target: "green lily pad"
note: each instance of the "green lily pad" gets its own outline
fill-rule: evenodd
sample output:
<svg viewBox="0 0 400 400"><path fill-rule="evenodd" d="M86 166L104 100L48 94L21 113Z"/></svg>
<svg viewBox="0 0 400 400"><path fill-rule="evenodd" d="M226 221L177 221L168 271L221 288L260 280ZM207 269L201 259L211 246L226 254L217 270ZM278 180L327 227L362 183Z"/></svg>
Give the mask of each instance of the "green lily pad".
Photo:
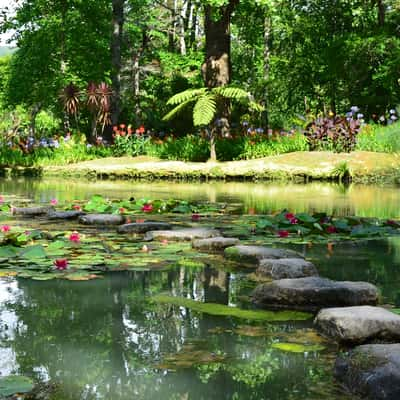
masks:
<svg viewBox="0 0 400 400"><path fill-rule="evenodd" d="M271 311L253 310L246 310L214 303L204 303L185 298L163 295L158 295L151 298L153 301L160 304L169 304L189 308L195 311L207 314L221 316L227 316L250 320L277 321L283 321L306 320L312 318L312 314L295 311L279 311L275 312Z"/></svg>
<svg viewBox="0 0 400 400"><path fill-rule="evenodd" d="M46 253L42 245L33 245L22 249L18 254L19 257L22 257L28 259L46 258Z"/></svg>
<svg viewBox="0 0 400 400"><path fill-rule="evenodd" d="M325 348L324 346L317 344L313 345L309 345L296 343L290 343L280 342L278 343L273 343L271 346L272 348L287 352L298 353L315 352L324 350Z"/></svg>
<svg viewBox="0 0 400 400"><path fill-rule="evenodd" d="M10 375L10 376L0 378L0 396L10 396L19 393L26 393L32 391L34 387L33 381L27 377L21 376Z"/></svg>

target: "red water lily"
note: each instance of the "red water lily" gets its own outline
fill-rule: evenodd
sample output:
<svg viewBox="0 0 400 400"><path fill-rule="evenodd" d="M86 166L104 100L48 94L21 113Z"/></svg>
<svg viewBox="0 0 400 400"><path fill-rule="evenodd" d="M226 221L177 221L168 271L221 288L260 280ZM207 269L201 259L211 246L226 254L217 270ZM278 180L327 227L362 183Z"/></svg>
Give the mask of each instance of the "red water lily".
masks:
<svg viewBox="0 0 400 400"><path fill-rule="evenodd" d="M77 211L81 211L82 209L80 205L76 205L75 203L72 208Z"/></svg>
<svg viewBox="0 0 400 400"><path fill-rule="evenodd" d="M75 243L79 243L80 241L80 236L78 232L74 232L70 234L69 239L71 242Z"/></svg>
<svg viewBox="0 0 400 400"><path fill-rule="evenodd" d="M2 226L1 226L0 230L2 231L0 232L6 233L10 231L11 229L12 228L8 225L4 225Z"/></svg>
<svg viewBox="0 0 400 400"><path fill-rule="evenodd" d="M68 265L68 260L66 259L57 259L54 261L54 265L57 270L62 271L67 269Z"/></svg>
<svg viewBox="0 0 400 400"><path fill-rule="evenodd" d="M293 218L289 220L291 224L297 224L299 222L297 218L293 217L295 218Z"/></svg>
<svg viewBox="0 0 400 400"><path fill-rule="evenodd" d="M336 227L332 225L330 225L326 228L326 232L330 234L336 233L337 231Z"/></svg>
<svg viewBox="0 0 400 400"><path fill-rule="evenodd" d="M199 221L200 219L200 215L197 213L193 213L191 217L192 221Z"/></svg>
<svg viewBox="0 0 400 400"><path fill-rule="evenodd" d="M289 236L289 232L286 230L279 230L278 232L278 236L281 238L285 238Z"/></svg>
<svg viewBox="0 0 400 400"><path fill-rule="evenodd" d="M153 210L153 205L151 204L145 204L144 206L143 204L142 210L143 212L148 213L152 212Z"/></svg>
<svg viewBox="0 0 400 400"><path fill-rule="evenodd" d="M286 219L290 221L294 219L295 219L295 215L292 213L286 213L285 216Z"/></svg>

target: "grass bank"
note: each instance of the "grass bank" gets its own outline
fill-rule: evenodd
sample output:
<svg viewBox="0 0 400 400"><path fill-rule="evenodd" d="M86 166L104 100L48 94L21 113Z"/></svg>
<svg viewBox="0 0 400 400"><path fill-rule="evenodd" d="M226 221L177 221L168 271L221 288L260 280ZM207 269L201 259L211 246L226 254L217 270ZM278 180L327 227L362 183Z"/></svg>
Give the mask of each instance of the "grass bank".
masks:
<svg viewBox="0 0 400 400"><path fill-rule="evenodd" d="M193 162L171 161L148 157L135 157L105 158L77 163L64 166L46 166L36 172L43 176L87 177L99 179L135 179L158 180L162 179L181 180L211 180L215 179L228 180L271 180L284 179L297 181L320 180L339 180L344 175L349 174L354 182L400 182L400 155L360 151L348 154L325 152L295 152L252 160L221 162ZM15 170L6 170L8 174L16 173ZM22 169L17 172L23 173Z"/></svg>

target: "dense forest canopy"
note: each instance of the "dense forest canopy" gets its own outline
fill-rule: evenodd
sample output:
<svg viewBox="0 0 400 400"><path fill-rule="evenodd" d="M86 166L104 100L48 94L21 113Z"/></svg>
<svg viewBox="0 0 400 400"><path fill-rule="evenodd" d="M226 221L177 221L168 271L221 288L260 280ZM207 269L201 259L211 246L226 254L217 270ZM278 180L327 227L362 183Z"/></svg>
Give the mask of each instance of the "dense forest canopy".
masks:
<svg viewBox="0 0 400 400"><path fill-rule="evenodd" d="M395 0L157 0L25 0L10 2L15 12L4 9L2 15L2 32L13 30L17 51L0 62L1 108L8 109L21 105L32 115L43 109L49 110L63 119L66 109L60 94L71 83L67 95L80 101L71 125L89 133L92 122L88 84L103 84L103 123L130 123L136 126L143 124L155 131L175 131L188 134L192 129L190 114L184 113L176 121L166 122L161 119L170 109L166 103L171 96L188 88L215 87L231 84L252 93L255 101L265 106L265 112L244 115L245 111L238 106L232 110L233 123L241 122L240 118L255 118L259 126L277 128L293 126L298 118L306 113L332 112L343 113L356 104L367 118L375 118L400 103L400 2Z"/></svg>

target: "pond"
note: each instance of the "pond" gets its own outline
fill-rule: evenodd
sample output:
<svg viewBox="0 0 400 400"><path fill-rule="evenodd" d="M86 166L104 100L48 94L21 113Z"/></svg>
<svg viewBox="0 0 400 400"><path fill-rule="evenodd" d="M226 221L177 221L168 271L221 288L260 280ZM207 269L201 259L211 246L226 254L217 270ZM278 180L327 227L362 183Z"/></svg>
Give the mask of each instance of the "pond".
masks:
<svg viewBox="0 0 400 400"><path fill-rule="evenodd" d="M246 272L228 268L218 261L207 264L193 265L175 264L167 269L107 273L102 279L78 282L62 280L38 281L29 279L6 277L0 279L0 375L19 374L31 377L40 382L49 381L56 383L56 400L124 399L248 399L295 400L356 399L341 391L334 382L332 368L338 349L318 336L312 329L312 320L272 322L195 312L192 308L156 303L154 295L165 294L246 309L250 307L247 296L255 285ZM0 180L0 194L47 204L54 197L60 201L86 199L97 193L113 198L176 198L225 202L235 206L239 212L254 214L279 210L286 208L294 212L317 210L342 215L388 218L399 217L400 192L395 187L345 186L317 183L308 185L278 184L219 183L203 184L173 183L93 182L66 180ZM292 245L316 264L321 275L340 280L365 280L378 285L384 302L400 306L400 239L385 238L373 241L355 243L350 242L332 247L325 245Z"/></svg>

